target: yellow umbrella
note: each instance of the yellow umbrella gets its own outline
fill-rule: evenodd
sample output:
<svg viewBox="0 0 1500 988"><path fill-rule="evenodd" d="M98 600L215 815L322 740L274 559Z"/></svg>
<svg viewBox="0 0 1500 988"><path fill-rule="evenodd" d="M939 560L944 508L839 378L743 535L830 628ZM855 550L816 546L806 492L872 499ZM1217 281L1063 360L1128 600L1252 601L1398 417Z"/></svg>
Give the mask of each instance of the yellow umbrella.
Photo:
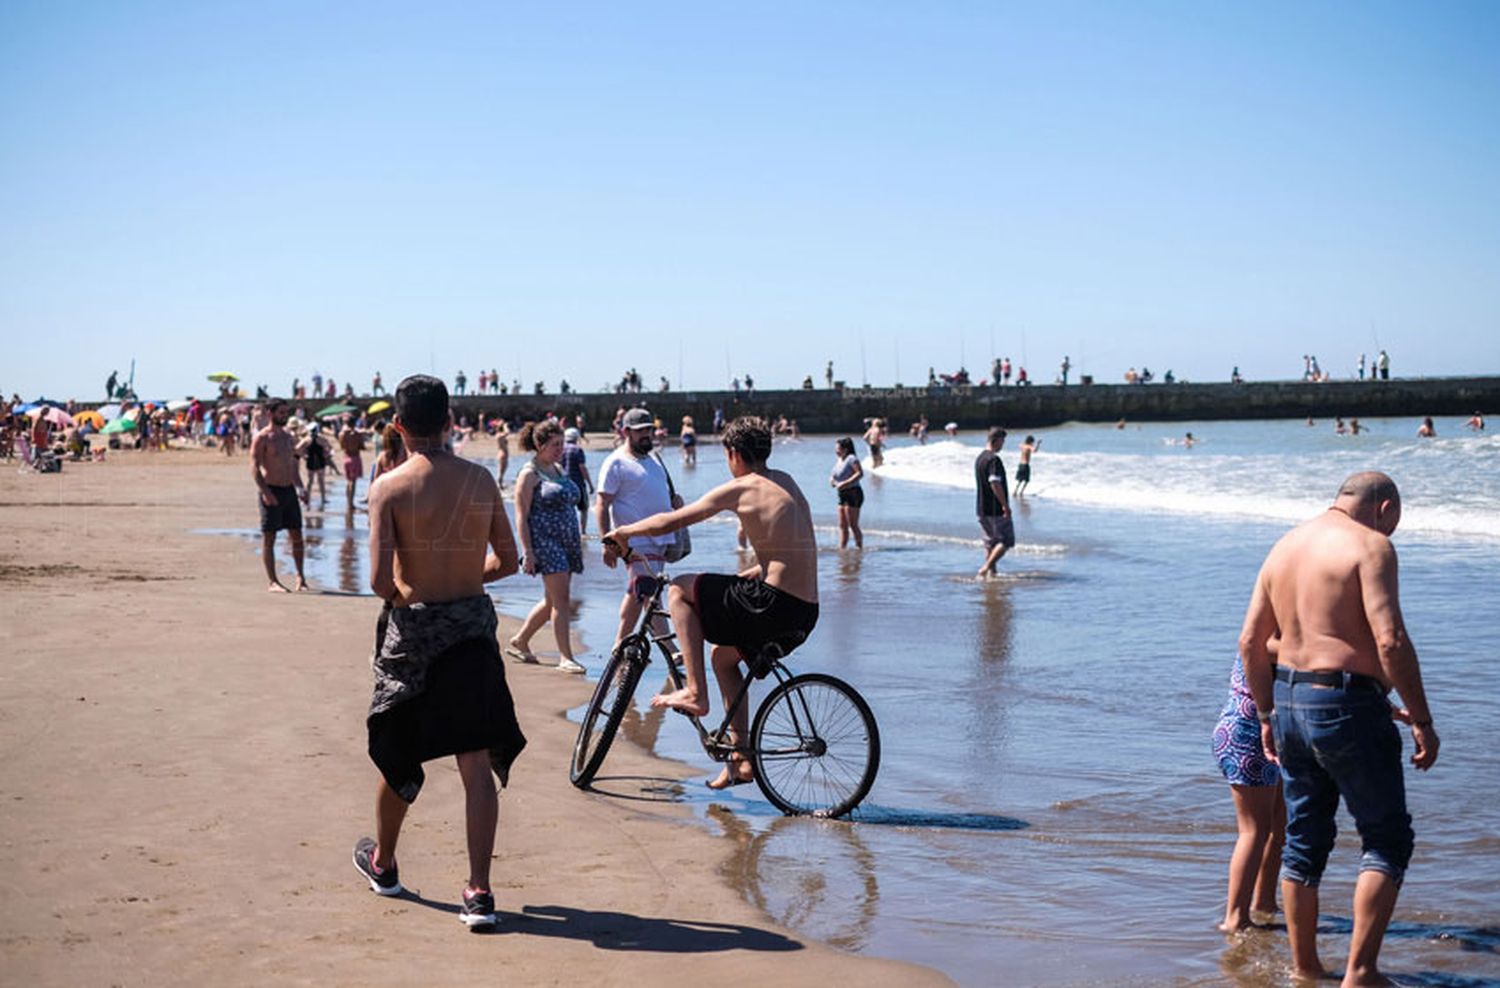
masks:
<svg viewBox="0 0 1500 988"><path fill-rule="evenodd" d="M89 423L96 429L102 429L105 424L105 420L103 416L96 411L88 410L77 413L74 417L75 421L80 424Z"/></svg>
<svg viewBox="0 0 1500 988"><path fill-rule="evenodd" d="M388 400L381 399L370 404L366 410L367 414L372 414L387 410L391 408L391 404Z"/></svg>

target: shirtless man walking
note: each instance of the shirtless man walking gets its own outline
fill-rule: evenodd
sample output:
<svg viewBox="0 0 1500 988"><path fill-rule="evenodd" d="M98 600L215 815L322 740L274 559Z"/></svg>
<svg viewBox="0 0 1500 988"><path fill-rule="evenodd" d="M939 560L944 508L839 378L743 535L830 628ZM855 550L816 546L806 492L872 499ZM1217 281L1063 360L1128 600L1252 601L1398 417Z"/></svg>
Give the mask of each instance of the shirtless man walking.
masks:
<svg viewBox="0 0 1500 988"><path fill-rule="evenodd" d="M372 484L369 497L371 589L386 602L377 629L374 694L367 720L369 751L382 776L377 788L377 836L356 843L353 863L378 895L401 894L395 854L402 823L424 780L423 761L454 754L465 791L469 873L459 917L470 929L492 927L497 923L489 875L499 804L491 771L506 785L511 764L526 742L516 721L496 637L496 612L483 584L518 572L518 557L512 530L495 484L485 468L446 451L443 434L449 423L448 394L440 379L419 374L402 381L396 390L394 425L403 435L409 458Z"/></svg>
<svg viewBox="0 0 1500 988"><path fill-rule="evenodd" d="M275 544L278 530L286 529L289 533L297 577L295 591L308 590L303 571L304 545L299 497L302 487L293 438L284 428L290 416L286 402L276 401L270 407L269 423L255 434L250 451L252 475L258 489L264 565L271 592L290 592L278 579L275 560Z"/></svg>
<svg viewBox="0 0 1500 988"><path fill-rule="evenodd" d="M819 614L815 539L808 503L790 474L766 466L772 450L772 432L762 418L735 419L725 431L722 440L732 478L691 504L614 529L603 536L607 553L636 536L659 536L696 523L725 511L734 511L755 552L758 564L739 574L691 574L674 579L668 602L687 670L684 689L655 697L651 704L701 716L709 712L703 651L705 639L714 644L713 663L723 702L728 707L744 684L740 664L756 655L765 644L775 640L798 645L814 628ZM754 780L749 761L739 756L730 761L709 788L720 789ZM748 703L737 711L731 726L731 739L736 745L748 736Z"/></svg>
<svg viewBox="0 0 1500 988"><path fill-rule="evenodd" d="M347 511L353 512L358 482L363 474L362 452L365 447L365 436L354 425L352 421L346 421L338 436L338 441L344 456L342 467L346 479Z"/></svg>
<svg viewBox="0 0 1500 988"><path fill-rule="evenodd" d="M1257 709L1266 756L1281 763L1288 817L1281 876L1295 975L1309 979L1326 976L1317 953L1318 885L1335 836L1334 814L1342 796L1364 843L1353 903L1353 931L1343 985L1389 985L1378 969L1378 954L1413 847L1395 719L1411 725L1414 767L1424 770L1434 765L1439 749L1414 648L1407 636L1398 600L1397 558L1389 537L1400 521L1401 503L1395 483L1383 473L1364 472L1345 479L1331 508L1282 537L1270 551L1258 576L1238 644ZM1394 708L1385 695L1394 686L1407 707Z"/></svg>

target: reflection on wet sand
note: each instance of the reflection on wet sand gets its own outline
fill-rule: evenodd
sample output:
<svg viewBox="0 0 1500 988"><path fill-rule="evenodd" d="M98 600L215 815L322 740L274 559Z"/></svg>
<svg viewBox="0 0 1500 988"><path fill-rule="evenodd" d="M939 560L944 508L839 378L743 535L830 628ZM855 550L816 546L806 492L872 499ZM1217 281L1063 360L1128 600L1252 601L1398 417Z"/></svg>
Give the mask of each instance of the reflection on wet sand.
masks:
<svg viewBox="0 0 1500 988"><path fill-rule="evenodd" d="M339 589L345 592L352 593L358 592L360 587L359 572L359 541L355 534L353 511L345 513L345 532L338 549L338 567Z"/></svg>
<svg viewBox="0 0 1500 988"><path fill-rule="evenodd" d="M777 817L768 821L763 829L755 832L743 817L718 804L708 807L707 814L734 843L735 849L720 871L727 881L753 904L780 923L847 950L858 950L868 944L880 897L876 857L861 840L858 827L849 823L805 817Z"/></svg>
<svg viewBox="0 0 1500 988"><path fill-rule="evenodd" d="M638 686L636 700L630 707L621 722L619 730L624 738L647 751L655 753L658 736L666 717L667 709L662 707L652 707L642 699L650 695ZM644 679L641 686L645 686Z"/></svg>

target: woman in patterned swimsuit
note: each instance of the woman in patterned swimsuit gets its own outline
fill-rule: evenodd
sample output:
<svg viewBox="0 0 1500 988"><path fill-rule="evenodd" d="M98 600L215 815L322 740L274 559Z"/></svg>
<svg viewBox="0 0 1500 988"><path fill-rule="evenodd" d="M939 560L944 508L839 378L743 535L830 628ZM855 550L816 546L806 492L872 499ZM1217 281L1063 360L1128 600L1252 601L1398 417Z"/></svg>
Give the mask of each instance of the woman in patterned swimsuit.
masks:
<svg viewBox="0 0 1500 988"><path fill-rule="evenodd" d="M516 481L517 529L525 573L543 576L544 596L533 608L505 651L516 661L535 664L537 660L528 647L532 637L550 617L560 655L559 670L571 673L583 673L586 669L573 658L570 634L570 576L584 570L578 512L579 489L560 467L564 444L563 428L554 422L527 423L520 435L522 447L533 454L533 458L520 472Z"/></svg>
<svg viewBox="0 0 1500 988"><path fill-rule="evenodd" d="M1237 818L1238 836L1230 862L1226 911L1221 931L1232 932L1252 926L1251 912L1269 914L1276 913L1276 888L1286 821L1279 766L1267 760L1263 752L1257 711L1247 685L1241 660L1236 656L1231 674L1229 699L1213 732L1213 751L1232 792Z"/></svg>

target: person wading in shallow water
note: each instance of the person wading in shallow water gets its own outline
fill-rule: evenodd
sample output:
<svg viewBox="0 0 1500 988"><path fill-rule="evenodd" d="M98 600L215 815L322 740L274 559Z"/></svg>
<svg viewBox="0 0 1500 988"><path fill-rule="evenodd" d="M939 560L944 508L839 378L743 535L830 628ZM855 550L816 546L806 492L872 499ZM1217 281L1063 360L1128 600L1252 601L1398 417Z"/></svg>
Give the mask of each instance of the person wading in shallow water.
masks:
<svg viewBox="0 0 1500 988"><path fill-rule="evenodd" d="M1411 763L1421 771L1435 764L1439 748L1414 647L1408 639L1399 605L1396 553L1389 539L1402 517L1400 497L1394 482L1382 473L1364 472L1346 478L1329 510L1285 534L1270 551L1258 575L1239 641L1246 677L1258 712L1265 755L1281 765L1288 819L1280 875L1295 974L1305 979L1326 977L1317 952L1318 887L1335 835L1335 812L1342 798L1360 832L1363 850L1354 896L1350 952L1343 978L1344 986L1391 984L1378 970L1378 955L1412 851L1414 838L1405 798L1400 737L1392 719L1410 724L1414 748ZM1394 708L1386 695L1394 686L1407 708Z"/></svg>
<svg viewBox="0 0 1500 988"><path fill-rule="evenodd" d="M277 576L275 560L275 543L278 532L285 529L289 534L297 577L295 591L309 589L303 573L304 549L299 491L302 487L293 438L284 428L290 416L287 405L279 400L270 406L270 422L256 434L250 446L252 475L258 488L264 565L269 584L268 589L273 592L288 592Z"/></svg>

